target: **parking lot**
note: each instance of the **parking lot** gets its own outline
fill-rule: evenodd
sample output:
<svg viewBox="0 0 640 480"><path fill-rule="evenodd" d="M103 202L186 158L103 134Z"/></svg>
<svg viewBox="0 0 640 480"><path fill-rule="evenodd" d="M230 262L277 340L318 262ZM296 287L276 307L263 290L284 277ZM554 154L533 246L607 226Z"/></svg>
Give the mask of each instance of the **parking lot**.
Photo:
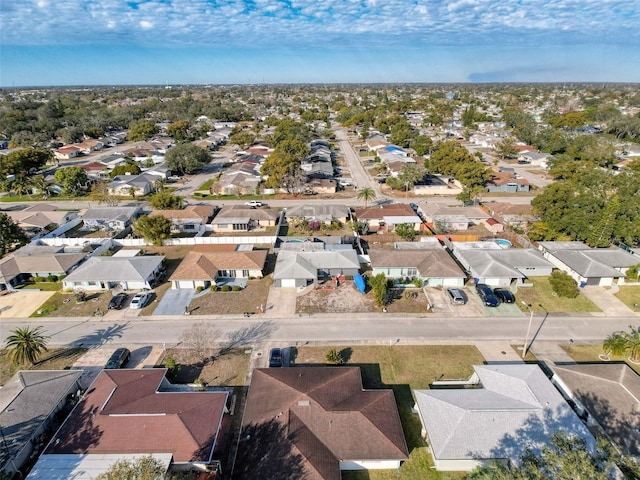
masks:
<svg viewBox="0 0 640 480"><path fill-rule="evenodd" d="M473 287L456 287L465 294L467 300L464 305L454 305L446 293L446 289L433 287L426 287L424 290L428 300L433 306L432 310L434 313L447 315L453 317L507 317L520 316L524 315L516 304L508 304L502 303L497 307L488 307L482 304Z"/></svg>

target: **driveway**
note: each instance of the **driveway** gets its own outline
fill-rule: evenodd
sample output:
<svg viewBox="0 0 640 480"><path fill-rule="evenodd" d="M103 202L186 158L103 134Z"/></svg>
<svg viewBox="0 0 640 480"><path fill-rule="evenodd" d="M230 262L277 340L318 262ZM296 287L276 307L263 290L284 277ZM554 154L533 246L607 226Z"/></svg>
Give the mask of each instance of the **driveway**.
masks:
<svg viewBox="0 0 640 480"><path fill-rule="evenodd" d="M604 287L594 286L587 286L581 289L584 295L599 308L604 312L605 316L627 316L634 313L631 309L614 295L618 290L617 286L614 286L608 289Z"/></svg>
<svg viewBox="0 0 640 480"><path fill-rule="evenodd" d="M33 289L26 289L24 290L0 296L0 318L27 318L32 314L56 292L50 291L40 291Z"/></svg>
<svg viewBox="0 0 640 480"><path fill-rule="evenodd" d="M166 292L156 308L152 314L153 315L184 315L186 310L190 303L196 291L192 289L173 289L169 288Z"/></svg>
<svg viewBox="0 0 640 480"><path fill-rule="evenodd" d="M270 289L263 318L272 318L292 316L296 314L296 308L297 288L291 287L271 287Z"/></svg>

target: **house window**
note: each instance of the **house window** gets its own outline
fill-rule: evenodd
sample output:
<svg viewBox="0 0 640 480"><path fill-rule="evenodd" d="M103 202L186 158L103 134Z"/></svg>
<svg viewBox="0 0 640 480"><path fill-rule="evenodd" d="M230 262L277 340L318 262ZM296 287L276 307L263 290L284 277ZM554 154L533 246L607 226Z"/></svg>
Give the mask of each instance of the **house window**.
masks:
<svg viewBox="0 0 640 480"><path fill-rule="evenodd" d="M409 277L413 277L417 276L417 268L413 267L407 269L407 274Z"/></svg>
<svg viewBox="0 0 640 480"><path fill-rule="evenodd" d="M224 229L228 228L228 224L218 224L218 228L223 229Z"/></svg>
<svg viewBox="0 0 640 480"><path fill-rule="evenodd" d="M193 230L195 229L195 225L191 224L187 224L185 225L184 226L184 230Z"/></svg>
<svg viewBox="0 0 640 480"><path fill-rule="evenodd" d="M228 275L230 277L235 278L236 276L236 270L229 270Z"/></svg>
<svg viewBox="0 0 640 480"><path fill-rule="evenodd" d="M245 269L245 270L242 271L242 276L245 277L245 278L250 276L250 271Z"/></svg>
<svg viewBox="0 0 640 480"><path fill-rule="evenodd" d="M94 286L97 285L97 282L95 281L89 281L86 283L90 286Z"/></svg>
<svg viewBox="0 0 640 480"><path fill-rule="evenodd" d="M218 276L221 277L227 277L229 276L227 270L219 270L218 272Z"/></svg>

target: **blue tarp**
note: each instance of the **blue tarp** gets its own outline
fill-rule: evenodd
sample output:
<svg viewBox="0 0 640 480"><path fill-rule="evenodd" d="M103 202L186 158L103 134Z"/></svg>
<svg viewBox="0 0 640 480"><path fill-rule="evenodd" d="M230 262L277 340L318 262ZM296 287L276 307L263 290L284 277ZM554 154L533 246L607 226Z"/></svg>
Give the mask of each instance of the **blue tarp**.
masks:
<svg viewBox="0 0 640 480"><path fill-rule="evenodd" d="M357 273L354 277L354 282L356 286L361 293L365 293L366 285L364 278L361 274Z"/></svg>

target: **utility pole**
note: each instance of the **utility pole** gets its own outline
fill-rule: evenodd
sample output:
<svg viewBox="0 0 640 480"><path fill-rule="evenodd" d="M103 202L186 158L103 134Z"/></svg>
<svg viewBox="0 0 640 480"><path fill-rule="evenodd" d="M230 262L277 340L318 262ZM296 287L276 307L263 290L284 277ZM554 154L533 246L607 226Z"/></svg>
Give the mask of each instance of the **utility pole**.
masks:
<svg viewBox="0 0 640 480"><path fill-rule="evenodd" d="M527 351L528 351L528 342L533 316L534 311L533 310L532 305L528 304L523 300L521 303L528 308L530 314L528 326L524 342L522 357L523 361L525 359Z"/></svg>

